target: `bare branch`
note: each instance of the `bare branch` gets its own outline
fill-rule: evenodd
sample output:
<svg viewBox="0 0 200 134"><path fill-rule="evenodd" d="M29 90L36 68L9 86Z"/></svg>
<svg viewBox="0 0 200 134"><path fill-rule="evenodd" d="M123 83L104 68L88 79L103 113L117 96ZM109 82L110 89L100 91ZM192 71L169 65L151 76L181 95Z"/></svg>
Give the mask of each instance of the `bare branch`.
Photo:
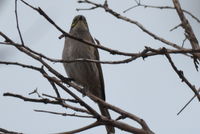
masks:
<svg viewBox="0 0 200 134"><path fill-rule="evenodd" d="M29 95L36 94L38 94L36 95L40 98L44 98L39 94L37 87L36 89L29 93Z"/></svg>
<svg viewBox="0 0 200 134"><path fill-rule="evenodd" d="M185 42L187 39L186 35L184 39L182 42L182 47L184 47Z"/></svg>
<svg viewBox="0 0 200 134"><path fill-rule="evenodd" d="M16 132L7 130L2 128L0 128L0 133L3 134L24 134L22 133Z"/></svg>
<svg viewBox="0 0 200 134"><path fill-rule="evenodd" d="M93 116L79 115L74 113L72 114L63 113L50 111L42 110L33 110L36 112L48 113L57 115L66 116L76 117L85 118L95 118Z"/></svg>
<svg viewBox="0 0 200 134"><path fill-rule="evenodd" d="M56 101L50 100L46 98L40 99L35 99L22 96L22 95L10 93L5 93L2 95L7 96L13 97L21 99L25 101L34 102L40 103L49 104L61 105L62 107L69 108L75 111L89 114L90 113L86 110L81 108L79 108L65 104L59 102L61 101Z"/></svg>
<svg viewBox="0 0 200 134"><path fill-rule="evenodd" d="M60 100L65 101L66 101L74 103L78 103L78 101L73 99L69 99L59 98L49 95L45 94L41 94L44 96L55 99L56 100L62 99Z"/></svg>
<svg viewBox="0 0 200 134"><path fill-rule="evenodd" d="M186 34L187 33L188 40L189 40L193 49L197 49L199 48L199 44L197 39L188 20L187 19L184 14L180 4L178 0L173 0L174 5L181 21L182 23L181 27L182 26L184 29ZM199 57L200 59L200 56Z"/></svg>
<svg viewBox="0 0 200 134"><path fill-rule="evenodd" d="M17 26L17 30L21 41L22 45L24 45L24 43L21 32L19 26L18 16L17 7L17 1L19 0L15 0L15 14Z"/></svg>
<svg viewBox="0 0 200 134"><path fill-rule="evenodd" d="M106 118L105 117L98 114L99 115L94 115L97 113L92 113L93 111L91 112L93 116L94 116L101 121L105 123L103 124L108 124L119 128L125 131L134 132L138 132L138 134L145 134L147 130L148 131L152 133L153 133L149 128L146 123L145 121L134 115L114 106L107 103L101 99L95 96L88 92L85 93L85 94L90 97L93 101L99 104L101 104L106 107L110 109L115 111L116 112L124 115L134 120L140 124L143 128L144 129L140 129L130 126L127 124L120 122L116 122L113 120ZM66 81L67 84L74 88L81 93L83 93L82 88L78 86L78 85L68 81ZM55 83L71 95L70 90L66 89L66 88L60 81L56 80L55 79ZM52 77L46 76L44 76L48 78L48 79L52 79ZM89 106L86 106L87 109L90 111L91 111L90 108L87 108ZM82 104L82 102L78 102L81 104ZM85 106L85 104L83 105Z"/></svg>
<svg viewBox="0 0 200 134"><path fill-rule="evenodd" d="M79 8L75 9L78 11L83 10L81 11L86 10L92 10L98 8L95 6L93 7L85 9L87 8L79 9L81 8L77 9Z"/></svg>
<svg viewBox="0 0 200 134"><path fill-rule="evenodd" d="M22 64L24 63L12 62L4 61L0 61L0 64L11 65L22 66L20 67L32 69L38 71L42 70L41 69L41 68L30 65Z"/></svg>
<svg viewBox="0 0 200 134"><path fill-rule="evenodd" d="M182 81L182 82L186 83L189 88L194 92L200 102L200 95L194 85L191 84L186 78L183 73L183 71L177 69L177 68L173 62L169 54L164 55L166 56L169 62L174 70Z"/></svg>
<svg viewBox="0 0 200 134"><path fill-rule="evenodd" d="M34 102L48 104L61 104L57 101L53 101L45 98L41 99L37 99L25 97L21 95L17 94L9 93L4 93L3 96L7 96L14 97L21 99L25 101Z"/></svg>
<svg viewBox="0 0 200 134"><path fill-rule="evenodd" d="M197 96L195 95L182 107L184 108L180 108L182 109L176 114L179 115L189 104L193 101L191 100L195 100L193 99ZM200 87L198 91L199 93L200 91Z"/></svg>
<svg viewBox="0 0 200 134"><path fill-rule="evenodd" d="M11 42L9 43L13 42L11 39L2 32L0 30L0 34L5 40L5 42Z"/></svg>
<svg viewBox="0 0 200 134"><path fill-rule="evenodd" d="M151 32L147 29L140 23L134 20L121 15L121 14L118 13L107 6L101 5L103 4L98 4L89 0L80 0L77 2L81 3L85 3L90 4L99 8L105 9L104 10L117 18L125 21L135 25L139 27L142 31L146 33L156 40L158 40L163 43L170 46L178 49L182 49L183 48L178 45L163 38Z"/></svg>
<svg viewBox="0 0 200 134"><path fill-rule="evenodd" d="M138 117L137 116L127 112L121 109L110 104L109 104L101 99L88 92L86 92L86 95L89 97L95 102L99 104L101 104L105 107L110 109L118 113L131 119L139 123L144 129L145 130L151 131L150 130L145 121L142 119ZM77 91L81 92L82 94L82 92L81 88L70 82L68 84L76 89L77 89Z"/></svg>
<svg viewBox="0 0 200 134"><path fill-rule="evenodd" d="M176 7L168 6L159 6L149 5L143 4L139 2L136 2L136 5L133 6L123 11L124 13L131 10L132 9L138 7L150 8L165 9L170 9L174 10L175 8ZM184 13L188 14L190 16L199 23L200 23L200 19L199 19L194 15L190 12L184 9L182 9Z"/></svg>
<svg viewBox="0 0 200 134"><path fill-rule="evenodd" d="M183 24L180 24L176 26L173 28L169 30L172 31L176 29L182 25Z"/></svg>
<svg viewBox="0 0 200 134"><path fill-rule="evenodd" d="M73 134L87 130L98 126L102 124L101 123L97 121L93 123L84 127L74 130L66 132L56 133L59 134Z"/></svg>

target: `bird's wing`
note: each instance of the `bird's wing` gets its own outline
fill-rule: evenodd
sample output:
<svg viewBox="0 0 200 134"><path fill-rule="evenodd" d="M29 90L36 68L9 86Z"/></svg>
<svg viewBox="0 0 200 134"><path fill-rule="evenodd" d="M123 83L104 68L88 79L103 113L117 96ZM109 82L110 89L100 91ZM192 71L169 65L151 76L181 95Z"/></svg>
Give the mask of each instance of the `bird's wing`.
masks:
<svg viewBox="0 0 200 134"><path fill-rule="evenodd" d="M105 102L105 90L104 81L103 74L102 70L101 65L100 63L96 63L97 67L99 71L100 82L101 86L102 93L102 97L101 100L102 98ZM96 48L94 51L95 58L96 60L100 60L98 49ZM92 40L92 42L96 44L100 45L99 44L99 40L97 43L95 43L96 39L95 38L95 42L94 40L91 36Z"/></svg>

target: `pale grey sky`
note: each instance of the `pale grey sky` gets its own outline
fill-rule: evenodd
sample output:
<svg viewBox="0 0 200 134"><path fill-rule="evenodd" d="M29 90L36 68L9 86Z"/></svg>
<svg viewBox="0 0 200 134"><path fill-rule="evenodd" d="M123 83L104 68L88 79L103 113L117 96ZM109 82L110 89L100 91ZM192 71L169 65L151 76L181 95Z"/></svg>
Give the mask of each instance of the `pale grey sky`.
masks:
<svg viewBox="0 0 200 134"><path fill-rule="evenodd" d="M106 97L108 102L136 115L144 119L152 130L157 134L196 134L199 130L199 116L200 110L199 103L196 98L185 110L180 116L175 115L187 101L193 96L193 92L179 79L164 56L157 56L144 59L138 59L128 64L118 65L102 65L106 89ZM60 116L34 112L33 109L39 109L73 113L69 110L65 111L63 108L55 106L25 102L15 98L3 97L3 93L10 92L21 94L27 96L32 91L37 88L40 93L54 94L54 92L49 84L40 74L30 70L19 67L0 65L0 128L21 132L28 134L45 134L66 131L89 124L91 120ZM106 13L101 9L77 12L76 8L90 7L83 4L79 4L73 0L48 1L34 0L28 0L26 1L37 7L41 7L59 26L68 32L74 15L83 14L87 19L91 33L96 38L100 41L102 45L115 49L128 52L138 52L143 50L145 45L153 48L168 47L162 43L151 38L134 25L117 19ZM20 2L18 2L18 10L20 26L25 43L33 49L53 58L60 58L62 52L64 41L63 39L59 40L60 33L42 17L34 11ZM179 28L172 32L168 30L181 23L175 11L176 10L167 10L136 8L126 13L121 12L134 4L134 0L125 0L121 1L109 0L109 6L123 15L138 21L143 24L146 28L160 36L178 44L181 44L184 38L183 29ZM17 31L14 13L14 0L0 0L0 30L8 35L14 40L20 42ZM200 78L194 67L192 60L187 57L179 55L174 55L173 58L178 68L184 71L185 76L189 79L191 83L199 87ZM23 62L27 64L40 65L27 56L22 54L12 47L0 45L0 60L5 59L9 61ZM200 18L200 0L180 0L183 8L193 13L196 17ZM163 5L167 5L172 6L172 0L159 1L155 0L141 0L144 4ZM191 23L198 39L200 39L200 24L195 21L191 17L187 16ZM102 60L115 60L123 58L118 56L113 56L106 52L100 51L100 56ZM106 133L104 127L99 127L80 133L83 134ZM65 74L62 64L51 64L60 72ZM117 129L117 134L126 134L122 131ZM136 124L128 119L125 123ZM189 47L188 41L184 46ZM64 92L62 92L62 96L66 96ZM94 103L90 102L93 107Z"/></svg>

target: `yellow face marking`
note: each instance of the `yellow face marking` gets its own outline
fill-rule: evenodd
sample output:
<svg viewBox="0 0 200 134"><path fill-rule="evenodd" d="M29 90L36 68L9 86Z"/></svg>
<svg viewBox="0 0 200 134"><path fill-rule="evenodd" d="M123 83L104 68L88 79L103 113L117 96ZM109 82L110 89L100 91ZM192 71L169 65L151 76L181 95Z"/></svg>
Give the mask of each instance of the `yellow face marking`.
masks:
<svg viewBox="0 0 200 134"><path fill-rule="evenodd" d="M88 27L87 23L84 17L83 19L83 16L78 16L76 17L75 17L72 23L71 28L73 28L79 23L84 26L86 26L86 29Z"/></svg>
<svg viewBox="0 0 200 134"><path fill-rule="evenodd" d="M72 28L75 27L76 23L77 25L78 19L76 17L73 21L71 26Z"/></svg>

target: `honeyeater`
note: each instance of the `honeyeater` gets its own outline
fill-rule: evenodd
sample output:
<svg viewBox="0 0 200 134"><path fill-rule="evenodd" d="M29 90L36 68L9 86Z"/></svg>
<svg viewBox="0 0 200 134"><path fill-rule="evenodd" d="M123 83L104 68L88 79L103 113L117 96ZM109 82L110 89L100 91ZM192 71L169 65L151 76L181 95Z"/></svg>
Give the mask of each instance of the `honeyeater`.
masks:
<svg viewBox="0 0 200 134"><path fill-rule="evenodd" d="M73 79L75 83L80 84L87 93L88 91L94 95L104 100L105 100L104 80L101 65L100 63L88 62L73 62L69 63L64 63L64 67L68 76L68 77ZM81 58L86 59L100 60L99 59L99 53L97 49L97 48L88 45L76 40L69 37L65 37L65 42L62 57L63 60L73 60ZM77 15L73 20L69 34L73 36L84 40L93 43L95 43L89 31L89 28L85 17L81 15ZM99 107L102 115L108 117L109 119L111 118L108 109L107 109L100 104L98 104ZM114 127L107 125L106 124L106 129L108 134L114 134L115 132Z"/></svg>

